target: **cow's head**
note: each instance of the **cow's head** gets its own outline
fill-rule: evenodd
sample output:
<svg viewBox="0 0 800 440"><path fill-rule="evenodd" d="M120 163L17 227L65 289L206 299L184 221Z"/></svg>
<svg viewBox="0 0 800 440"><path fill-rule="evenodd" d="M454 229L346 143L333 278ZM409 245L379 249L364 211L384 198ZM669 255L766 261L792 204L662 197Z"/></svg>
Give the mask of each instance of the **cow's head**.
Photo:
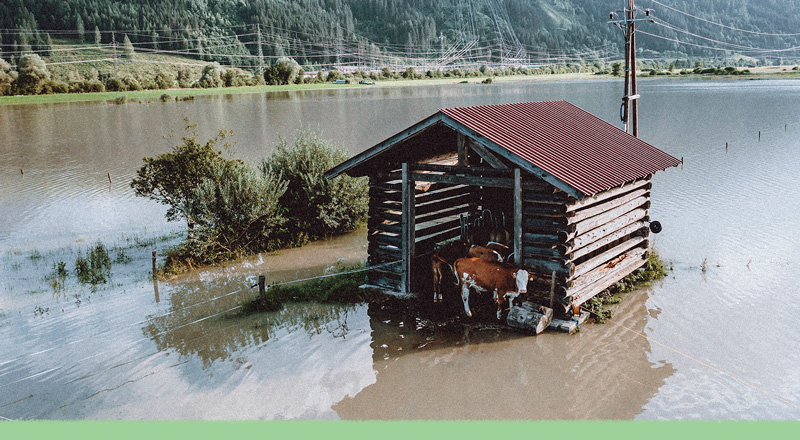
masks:
<svg viewBox="0 0 800 440"><path fill-rule="evenodd" d="M527 271L521 269L515 274L517 290L519 294L523 294L527 292L527 286L529 279L529 275Z"/></svg>

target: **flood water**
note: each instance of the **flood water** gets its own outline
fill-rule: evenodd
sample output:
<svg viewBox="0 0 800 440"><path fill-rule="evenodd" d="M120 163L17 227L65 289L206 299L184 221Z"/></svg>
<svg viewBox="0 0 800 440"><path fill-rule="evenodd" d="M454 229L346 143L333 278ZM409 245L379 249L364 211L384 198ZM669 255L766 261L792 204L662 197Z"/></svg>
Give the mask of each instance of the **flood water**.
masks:
<svg viewBox="0 0 800 440"><path fill-rule="evenodd" d="M627 295L608 324L584 324L579 334L547 332L534 338L487 327L440 327L372 305L290 304L281 312L241 316L238 307L253 296L256 277L265 273L271 283L322 275L330 266L365 260L365 231L156 283L149 279L152 250L160 253L180 239L180 225L164 221L165 207L133 196L129 183L143 159L169 150L169 130L181 136L186 118L198 125L198 139L208 139L221 129L234 129L235 156L253 161L268 154L280 137L291 139L298 128L310 128L355 154L445 107L538 100L567 100L616 125L622 85L617 81L520 82L495 84L370 88L204 97L184 102L73 103L0 107L0 419L800 419L800 357L796 348L800 262L800 199L793 189L800 185L800 81L658 80L641 80L640 137L686 162L653 177L651 217L664 225L653 246L673 268L666 280ZM94 289L76 282L74 260L99 241L105 244L115 262L109 282ZM70 272L60 286L51 284L58 261Z"/></svg>

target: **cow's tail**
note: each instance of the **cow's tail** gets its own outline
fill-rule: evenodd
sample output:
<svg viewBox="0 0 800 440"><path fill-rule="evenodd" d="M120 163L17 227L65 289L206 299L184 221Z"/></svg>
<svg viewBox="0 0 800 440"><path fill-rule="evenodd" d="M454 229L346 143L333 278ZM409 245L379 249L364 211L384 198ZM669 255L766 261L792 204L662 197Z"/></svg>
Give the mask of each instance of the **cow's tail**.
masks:
<svg viewBox="0 0 800 440"><path fill-rule="evenodd" d="M458 261L454 262L452 266L449 265L453 271L453 273L455 281L454 285L458 287L459 286L461 285L461 280L459 276L458 277L457 262Z"/></svg>

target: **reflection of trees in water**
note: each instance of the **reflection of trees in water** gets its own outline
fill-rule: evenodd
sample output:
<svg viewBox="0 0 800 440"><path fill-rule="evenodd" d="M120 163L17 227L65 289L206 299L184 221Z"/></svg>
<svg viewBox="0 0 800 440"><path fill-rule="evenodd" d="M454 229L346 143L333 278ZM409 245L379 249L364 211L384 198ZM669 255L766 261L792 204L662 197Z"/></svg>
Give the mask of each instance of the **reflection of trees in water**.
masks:
<svg viewBox="0 0 800 440"><path fill-rule="evenodd" d="M354 310L358 305L321 304L315 303L287 304L281 311L260 313L243 316L236 307L253 298L253 294L248 287L241 292L220 298L215 298L243 288L240 283L224 280L216 283L187 283L170 294L170 312L148 320L142 332L152 339L162 351L173 350L185 356L196 356L202 359L205 369L215 361L232 359L240 349L251 346L258 346L285 333L303 331L311 336L329 333L335 337L345 338L349 331L347 323L348 313Z"/></svg>

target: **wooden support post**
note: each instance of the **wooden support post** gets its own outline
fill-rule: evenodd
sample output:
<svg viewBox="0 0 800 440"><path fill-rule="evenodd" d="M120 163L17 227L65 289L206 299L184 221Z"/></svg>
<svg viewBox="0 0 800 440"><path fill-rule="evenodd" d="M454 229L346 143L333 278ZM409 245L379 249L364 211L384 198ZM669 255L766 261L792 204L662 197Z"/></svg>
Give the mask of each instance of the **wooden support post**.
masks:
<svg viewBox="0 0 800 440"><path fill-rule="evenodd" d="M514 195L514 217L513 240L515 262L518 266L521 265L523 258L522 224L523 216L522 191L521 172L519 168L514 168Z"/></svg>
<svg viewBox="0 0 800 440"><path fill-rule="evenodd" d="M468 140L470 149L476 153L482 158L491 166L494 168L503 169L509 168L491 151L487 149L487 148L471 139Z"/></svg>
<svg viewBox="0 0 800 440"><path fill-rule="evenodd" d="M259 298L264 299L266 298L266 296L265 275L259 275L258 279L259 297Z"/></svg>
<svg viewBox="0 0 800 440"><path fill-rule="evenodd" d="M155 296L155 300L157 304L158 303L160 302L160 298L158 286L158 281L155 277L153 280L153 284Z"/></svg>
<svg viewBox="0 0 800 440"><path fill-rule="evenodd" d="M157 279L157 251L153 250L155 251L152 251L152 267L153 279Z"/></svg>
<svg viewBox="0 0 800 440"><path fill-rule="evenodd" d="M551 276L550 297L550 309L553 309L554 305L554 299L555 283L555 279L556 273L557 272L553 271Z"/></svg>
<svg viewBox="0 0 800 440"><path fill-rule="evenodd" d="M462 167L467 166L466 136L464 134L458 133L457 138L458 163L458 166Z"/></svg>
<svg viewBox="0 0 800 440"><path fill-rule="evenodd" d="M402 205L401 226L402 230L401 239L402 269L401 280L401 292L405 294L412 294L412 265L415 252L415 189L415 182L410 176L408 163L402 163Z"/></svg>

